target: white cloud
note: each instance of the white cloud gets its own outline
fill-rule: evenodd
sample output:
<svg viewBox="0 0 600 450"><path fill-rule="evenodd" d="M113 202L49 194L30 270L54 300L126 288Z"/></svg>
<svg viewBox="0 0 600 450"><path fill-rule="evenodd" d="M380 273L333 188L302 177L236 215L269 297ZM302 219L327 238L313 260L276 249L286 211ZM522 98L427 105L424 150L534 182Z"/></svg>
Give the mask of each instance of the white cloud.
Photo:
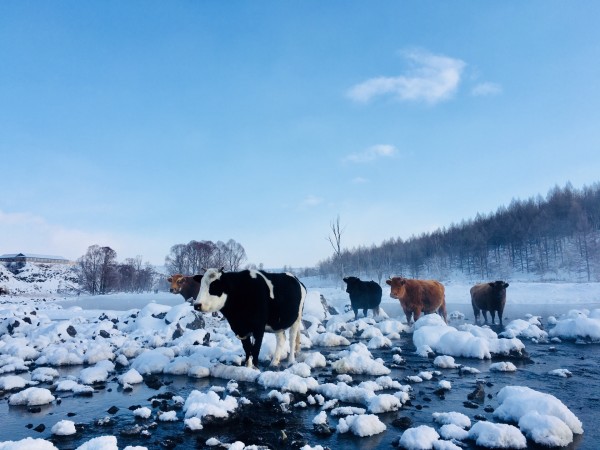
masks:
<svg viewBox="0 0 600 450"><path fill-rule="evenodd" d="M313 195L309 195L301 202L301 206L304 207L313 207L318 206L318 205L323 203L324 200L321 198Z"/></svg>
<svg viewBox="0 0 600 450"><path fill-rule="evenodd" d="M384 144L378 144L370 147L361 152L351 154L345 157L343 161L347 161L355 163L364 163L376 160L376 159L384 157L391 157L395 156L397 152L396 148L392 145Z"/></svg>
<svg viewBox="0 0 600 450"><path fill-rule="evenodd" d="M368 182L368 179L364 178L359 176L360 177L355 177L352 181L352 183L357 184L363 184Z"/></svg>
<svg viewBox="0 0 600 450"><path fill-rule="evenodd" d="M0 210L0 236L9 236L0 249L0 253L6 253L23 252L41 254L47 254L65 257L69 259L77 259L85 253L90 245L109 245L115 239L100 233L89 233L76 229L50 224L43 218L27 212L7 213Z"/></svg>
<svg viewBox="0 0 600 450"><path fill-rule="evenodd" d="M352 87L348 92L348 97L357 102L366 103L378 96L388 95L400 101L421 101L432 104L451 98L460 83L463 70L466 65L462 60L440 55L435 55L425 51L419 50L404 53L405 58L411 63L412 67L406 74L394 77L378 77L369 79Z"/></svg>
<svg viewBox="0 0 600 450"><path fill-rule="evenodd" d="M477 84L471 91L471 94L475 96L486 96L497 95L502 93L502 88L499 84L491 82L485 82Z"/></svg>

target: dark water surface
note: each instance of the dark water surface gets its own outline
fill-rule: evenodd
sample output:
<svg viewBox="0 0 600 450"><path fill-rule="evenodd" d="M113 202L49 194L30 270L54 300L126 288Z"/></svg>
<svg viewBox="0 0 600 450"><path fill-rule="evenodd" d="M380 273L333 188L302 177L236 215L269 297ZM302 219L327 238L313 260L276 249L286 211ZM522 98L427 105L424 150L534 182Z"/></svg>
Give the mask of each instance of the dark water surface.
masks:
<svg viewBox="0 0 600 450"><path fill-rule="evenodd" d="M392 369L391 377L406 385L405 377L418 374L422 370L441 370L442 376L414 385L411 402L396 412L377 415L387 426L386 432L362 439L349 433L324 436L314 434L312 420L321 411L317 405L304 408L291 407L287 412L265 398L270 390L253 383L239 383L240 394L250 399L254 404L245 407L230 423L210 425L197 432L184 431L183 412L178 410L178 422L154 422L159 409L173 409L173 402L169 399L172 394L186 398L193 389L206 391L213 385L224 386L228 380L210 378L197 380L183 376L159 376L163 385L156 390L144 384L134 386L132 392L123 392L114 376L105 386L98 386L91 398L60 394L62 402L43 407L40 412L31 412L28 408L8 406L8 394L4 394L0 403L0 441L37 437L51 440L61 450L73 449L95 436L116 435L121 450L128 445L138 445L153 449L175 448L180 449L197 449L210 448L205 443L211 436L229 444L239 440L248 445L263 445L267 448L284 449L300 448L304 444L319 445L333 449L390 449L404 430L394 425L400 417L409 418L411 426L426 425L439 429L432 419L432 412L458 411L468 416L474 424L476 415L494 421L492 412L485 412L486 406L497 408L496 394L503 386L522 385L556 396L583 422L584 434L577 437L568 449L600 449L600 344L553 343L539 344L524 340L530 360L511 360L519 369L514 373L490 372L489 367L494 361L455 357L456 363L479 369L482 373L461 375L457 369L436 369L432 360L414 355L411 334L406 334L392 344L401 348L406 364ZM544 310L543 305L515 305L507 315L506 323L512 319L523 318L525 314L557 315L570 309L593 308L599 305L574 305ZM475 409L464 406L468 395L474 390L477 378L487 382L485 401ZM53 425L64 418L77 423L78 432L75 436L63 438L53 436L50 431ZM153 419L145 420L135 419L129 407L150 406ZM335 382L335 376L329 368L312 372L321 383ZM440 379L451 381L452 388L442 399L434 392ZM467 322L472 322L472 314L467 305L450 305L448 310L465 312ZM373 356L384 358L388 367L392 367L392 351L376 350ZM568 369L574 376L566 378L549 375L549 371L559 368ZM59 369L61 376L79 374L81 366ZM338 352L341 348L312 348L325 354ZM353 375L353 385L374 377ZM135 426L148 431L146 437L138 433L128 435ZM110 416L113 420L103 426L96 421ZM479 448L471 441L463 441L469 449ZM296 395L293 403L305 400L306 396ZM329 415L329 425L335 427L337 420ZM41 423L46 427L43 431L34 431ZM113 405L119 409L113 413L107 412ZM151 399L158 397L159 401L152 406ZM531 444L529 448L545 448Z"/></svg>

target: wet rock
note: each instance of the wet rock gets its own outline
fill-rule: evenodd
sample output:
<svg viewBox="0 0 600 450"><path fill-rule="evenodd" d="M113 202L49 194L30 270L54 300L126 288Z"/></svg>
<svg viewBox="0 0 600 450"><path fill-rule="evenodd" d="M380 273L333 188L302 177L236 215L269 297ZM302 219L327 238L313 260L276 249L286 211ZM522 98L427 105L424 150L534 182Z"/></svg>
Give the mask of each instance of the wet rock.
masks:
<svg viewBox="0 0 600 450"><path fill-rule="evenodd" d="M25 317L21 320L23 320L23 322L25 322L29 324L32 324L32 322L31 318L27 317Z"/></svg>
<svg viewBox="0 0 600 450"><path fill-rule="evenodd" d="M67 415L67 417L72 417L77 415L77 413L72 412L68 412Z"/></svg>
<svg viewBox="0 0 600 450"><path fill-rule="evenodd" d="M484 408L484 411L488 413L492 413L494 412L494 408L491 406L489 405Z"/></svg>
<svg viewBox="0 0 600 450"><path fill-rule="evenodd" d="M475 409L479 408L479 406L478 404L471 401L466 401L462 403L466 408Z"/></svg>
<svg viewBox="0 0 600 450"><path fill-rule="evenodd" d="M144 382L149 388L157 390L161 388L160 387L164 385L164 384L160 378L155 374L150 374L152 375L147 375L142 378L144 378Z"/></svg>
<svg viewBox="0 0 600 450"><path fill-rule="evenodd" d="M400 416L398 417L392 421L392 425L397 428L403 429L404 430L412 427L412 420L410 417L404 416Z"/></svg>
<svg viewBox="0 0 600 450"><path fill-rule="evenodd" d="M210 333L207 332L203 339L202 345L205 346L209 346L210 340Z"/></svg>
<svg viewBox="0 0 600 450"><path fill-rule="evenodd" d="M100 336L104 338L109 338L110 336L110 334L105 330L100 330L99 333Z"/></svg>
<svg viewBox="0 0 600 450"><path fill-rule="evenodd" d="M485 396L484 383L480 381L478 381L475 388L472 392L467 395L468 400L483 403Z"/></svg>
<svg viewBox="0 0 600 450"><path fill-rule="evenodd" d="M192 330L203 329L205 328L205 321L201 313L200 313L196 311L192 311L194 318L191 322L186 324L185 327Z"/></svg>
<svg viewBox="0 0 600 450"><path fill-rule="evenodd" d="M165 317L167 313L165 312L161 312L163 313L153 314L152 313L152 317L153 317L157 319L163 320Z"/></svg>
<svg viewBox="0 0 600 450"><path fill-rule="evenodd" d="M76 330L73 326L74 325L69 325L69 326L66 330L68 334L72 337L73 337L77 335L77 331Z"/></svg>
<svg viewBox="0 0 600 450"><path fill-rule="evenodd" d="M143 426L139 425L133 425L135 426L127 427L125 428L120 431L120 434L124 436L133 436L140 435L145 429Z"/></svg>
<svg viewBox="0 0 600 450"><path fill-rule="evenodd" d="M28 412L33 413L37 413L41 412L41 407L39 406L33 406L28 408Z"/></svg>
<svg viewBox="0 0 600 450"><path fill-rule="evenodd" d="M335 430L326 423L322 423L318 424L314 424L313 427L313 432L318 435L323 436L328 436L333 434Z"/></svg>
<svg viewBox="0 0 600 450"><path fill-rule="evenodd" d="M107 411L108 413L113 415L117 413L119 410L119 408L115 406L111 406Z"/></svg>
<svg viewBox="0 0 600 450"><path fill-rule="evenodd" d="M107 416L107 417L102 418L95 421L95 425L98 426L102 427L106 426L110 426L114 425L115 422L114 421L111 417Z"/></svg>
<svg viewBox="0 0 600 450"><path fill-rule="evenodd" d="M41 425L36 426L33 430L40 433L44 431L46 428L47 427L43 424L39 424Z"/></svg>
<svg viewBox="0 0 600 450"><path fill-rule="evenodd" d="M474 416L474 419L478 421L487 421L487 418L484 416L480 414L478 414Z"/></svg>

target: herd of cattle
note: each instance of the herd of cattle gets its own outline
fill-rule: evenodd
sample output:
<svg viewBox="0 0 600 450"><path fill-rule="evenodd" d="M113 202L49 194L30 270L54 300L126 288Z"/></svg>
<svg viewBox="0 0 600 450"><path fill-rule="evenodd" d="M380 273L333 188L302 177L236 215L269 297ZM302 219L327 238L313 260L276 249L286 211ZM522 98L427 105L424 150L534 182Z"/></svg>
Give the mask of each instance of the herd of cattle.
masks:
<svg viewBox="0 0 600 450"><path fill-rule="evenodd" d="M276 349L271 365L278 366L287 340L284 333L288 331L290 346L288 363L294 363L296 354L300 348L300 333L303 307L307 291L302 282L291 273L270 273L259 270L246 270L238 272L225 272L221 269L208 269L204 274L191 276L176 274L166 279L170 284L170 292L182 295L186 301L190 299L196 311L207 312L220 311L229 324L232 330L241 341L245 352L245 365L251 368L257 360L265 331L276 334ZM400 276L385 280L390 287L390 296L399 300L409 324L419 319L421 313L438 313L447 322L447 317L444 286L440 282L433 280L408 279ZM502 280L474 285L470 290L472 306L477 323L482 312L486 325L488 310L494 325L496 311L501 325L506 299L506 288L510 285ZM363 281L356 277L345 277L346 288L356 320L360 309L366 317L370 308L375 317L379 314L382 292L381 286L373 281Z"/></svg>

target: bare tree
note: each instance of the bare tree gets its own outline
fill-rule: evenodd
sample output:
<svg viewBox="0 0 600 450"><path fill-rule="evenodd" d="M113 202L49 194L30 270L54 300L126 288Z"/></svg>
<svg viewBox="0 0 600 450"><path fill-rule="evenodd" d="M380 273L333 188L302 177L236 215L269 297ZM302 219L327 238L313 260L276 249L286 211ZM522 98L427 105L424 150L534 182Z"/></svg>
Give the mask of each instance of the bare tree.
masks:
<svg viewBox="0 0 600 450"><path fill-rule="evenodd" d="M328 240L330 243L334 251L333 260L334 264L337 268L337 275L340 279L344 278L345 274L344 263L343 264L341 241L343 230L340 223L340 219L339 214L334 222L333 220L330 224L330 228L332 233L333 234L328 236Z"/></svg>

